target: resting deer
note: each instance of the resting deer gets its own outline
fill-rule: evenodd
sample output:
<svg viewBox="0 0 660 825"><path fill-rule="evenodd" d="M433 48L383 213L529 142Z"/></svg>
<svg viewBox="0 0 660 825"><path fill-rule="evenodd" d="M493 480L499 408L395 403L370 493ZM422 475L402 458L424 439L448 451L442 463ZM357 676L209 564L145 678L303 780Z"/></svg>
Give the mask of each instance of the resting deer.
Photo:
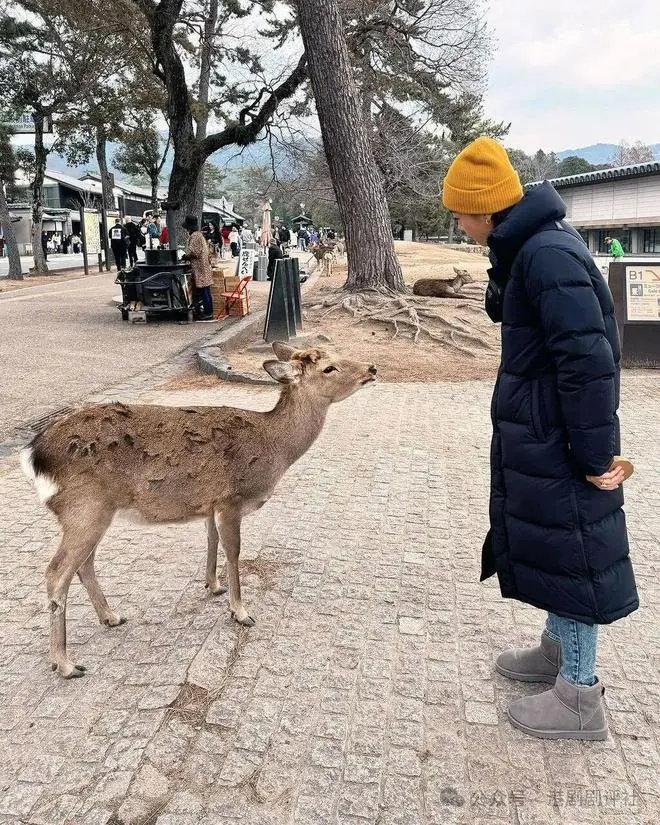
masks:
<svg viewBox="0 0 660 825"><path fill-rule="evenodd" d="M60 546L45 572L50 615L50 653L52 668L66 678L81 677L86 669L69 661L66 648L66 602L70 584L77 571L101 623L114 627L126 620L110 609L94 571L94 556L98 545L117 513L128 512L149 523L173 523L205 518L207 531L206 586L215 596L227 592L217 579L217 554L219 538L226 554L231 615L243 626L255 625L242 601L238 567L241 519L266 503L286 470L307 451L322 430L329 405L347 398L358 389L375 381L377 367L335 357L319 349L298 350L277 342L272 346L278 359L265 362L264 369L283 386L276 407L267 413L227 407L184 408L113 403L83 408L52 424L36 437L20 458L24 470L34 481L42 500L58 519L63 533Z"/></svg>
<svg viewBox="0 0 660 825"><path fill-rule="evenodd" d="M421 279L415 282L413 286L413 294L426 297L451 298L459 298L463 297L461 290L464 284L468 284L474 282L467 270L458 269L454 267L454 271L457 275L452 279L440 279L436 278L426 279Z"/></svg>

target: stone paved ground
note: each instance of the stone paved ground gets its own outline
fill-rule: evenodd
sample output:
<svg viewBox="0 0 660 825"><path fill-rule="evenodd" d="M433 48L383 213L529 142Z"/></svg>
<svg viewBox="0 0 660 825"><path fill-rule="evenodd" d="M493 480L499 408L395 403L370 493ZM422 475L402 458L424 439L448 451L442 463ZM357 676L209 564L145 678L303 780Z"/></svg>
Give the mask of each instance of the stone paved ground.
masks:
<svg viewBox="0 0 660 825"><path fill-rule="evenodd" d="M99 551L98 570L108 596L130 620L119 629L100 628L82 588L75 582L70 595L69 636L73 659L88 666L88 677L67 683L49 669L43 572L56 539L56 526L19 473L14 457L0 461L0 823L102 825L238 825L590 825L654 825L660 820L660 605L660 443L660 378L648 373L626 373L623 394L625 444L639 471L626 486L631 542L643 609L602 632L598 671L605 684L612 736L605 743L545 742L528 738L510 727L504 713L510 699L542 688L511 683L493 673L493 659L504 646L535 641L543 620L538 611L500 598L495 583L478 584L478 565L486 515L489 385L380 385L334 408L319 442L286 476L270 504L245 522L243 562L244 597L259 622L253 630L239 629L229 620L226 597L210 598L203 588L203 526L144 528L114 524ZM269 406L269 391L226 388L182 393L142 393L141 401Z"/></svg>

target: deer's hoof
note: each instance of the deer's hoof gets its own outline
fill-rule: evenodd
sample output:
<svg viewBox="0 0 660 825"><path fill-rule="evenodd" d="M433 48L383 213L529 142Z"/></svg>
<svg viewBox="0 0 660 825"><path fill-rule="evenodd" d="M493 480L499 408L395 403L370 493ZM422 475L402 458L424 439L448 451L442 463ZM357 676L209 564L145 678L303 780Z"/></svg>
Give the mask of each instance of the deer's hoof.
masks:
<svg viewBox="0 0 660 825"><path fill-rule="evenodd" d="M242 626L247 627L251 627L255 626L256 622L253 618L246 614L240 618L236 613L232 611L231 615L234 620Z"/></svg>
<svg viewBox="0 0 660 825"><path fill-rule="evenodd" d="M62 678L68 679L79 678L84 676L86 672L86 667L82 665L75 665L71 662L67 661L59 665L54 663L51 666L53 671L57 671Z"/></svg>
<svg viewBox="0 0 660 825"><path fill-rule="evenodd" d="M227 588L217 583L214 585L209 585L208 583L204 585L206 589L210 590L211 594L215 596L223 595L227 592Z"/></svg>
<svg viewBox="0 0 660 825"><path fill-rule="evenodd" d="M122 625L127 622L127 618L119 615L114 614L111 616L106 617L103 621L103 625L110 627L117 627Z"/></svg>

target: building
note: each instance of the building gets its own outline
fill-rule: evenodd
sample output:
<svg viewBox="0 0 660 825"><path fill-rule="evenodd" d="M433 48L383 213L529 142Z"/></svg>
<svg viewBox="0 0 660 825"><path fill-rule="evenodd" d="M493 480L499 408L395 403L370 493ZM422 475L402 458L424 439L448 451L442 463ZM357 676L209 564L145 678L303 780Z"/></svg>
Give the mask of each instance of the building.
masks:
<svg viewBox="0 0 660 825"><path fill-rule="evenodd" d="M637 258L660 256L660 162L651 162L591 172L549 180L567 205L567 220L580 232L593 255L606 255L608 251L604 241L607 236L620 240L626 253ZM527 184L531 187L540 185L541 181Z"/></svg>
<svg viewBox="0 0 660 825"><path fill-rule="evenodd" d="M87 173L79 178L48 168L44 179L43 200L44 206L42 230L49 235L56 233L64 235L81 234L79 206L98 210L101 224L101 203L102 191L99 173ZM114 181L113 190L114 201L113 209L109 211L109 223L116 216L123 218L127 216L137 221L153 209L150 190L121 181ZM31 205L26 202L10 204L12 218L18 219L14 224L20 255L32 255L31 227L32 223ZM203 221L215 221L220 226L227 224L242 225L244 218L233 210L233 204L223 197L219 201L205 202L203 209ZM166 192L160 189L157 196L163 201L166 197Z"/></svg>

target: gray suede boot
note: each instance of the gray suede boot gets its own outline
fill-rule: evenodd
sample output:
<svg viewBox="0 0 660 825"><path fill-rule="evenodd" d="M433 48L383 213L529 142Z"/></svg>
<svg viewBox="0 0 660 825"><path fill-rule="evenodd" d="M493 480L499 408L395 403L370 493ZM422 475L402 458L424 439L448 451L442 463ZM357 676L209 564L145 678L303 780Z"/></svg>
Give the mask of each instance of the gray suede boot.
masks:
<svg viewBox="0 0 660 825"><path fill-rule="evenodd" d="M560 668L560 644L552 638L544 631L541 637L540 645L532 648L523 648L508 650L499 655L495 665L496 671L508 678L528 682L542 682L554 684Z"/></svg>
<svg viewBox="0 0 660 825"><path fill-rule="evenodd" d="M594 686L577 686L566 681L560 673L553 688L540 694L523 697L512 702L508 710L508 717L513 726L527 734L539 738L554 739L604 740L609 735L602 698L604 689L598 680Z"/></svg>

